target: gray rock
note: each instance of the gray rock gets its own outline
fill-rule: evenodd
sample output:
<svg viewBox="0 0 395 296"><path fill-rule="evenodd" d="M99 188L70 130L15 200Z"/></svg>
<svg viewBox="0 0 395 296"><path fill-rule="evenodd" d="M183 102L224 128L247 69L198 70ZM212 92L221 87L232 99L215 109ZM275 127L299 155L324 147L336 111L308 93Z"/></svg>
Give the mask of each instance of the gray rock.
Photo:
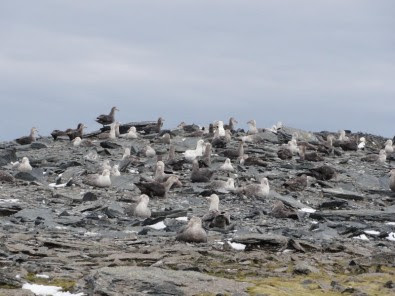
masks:
<svg viewBox="0 0 395 296"><path fill-rule="evenodd" d="M218 294L227 295L247 295L248 284L227 279L215 277L192 271L186 271L166 270L154 267L147 267L128 266L124 267L106 267L93 272L91 275L85 278L88 295L145 295L149 294L154 295L198 295L208 293L214 295Z"/></svg>
<svg viewBox="0 0 395 296"><path fill-rule="evenodd" d="M0 166L4 166L10 163L10 162L14 162L17 161L16 149L14 148L9 148L5 149L0 149Z"/></svg>

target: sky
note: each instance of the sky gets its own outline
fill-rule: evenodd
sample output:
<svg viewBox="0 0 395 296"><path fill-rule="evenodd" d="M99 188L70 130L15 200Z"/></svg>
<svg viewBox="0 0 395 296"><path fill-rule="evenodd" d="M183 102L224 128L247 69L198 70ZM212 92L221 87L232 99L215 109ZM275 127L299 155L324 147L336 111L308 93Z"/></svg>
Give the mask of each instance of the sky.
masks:
<svg viewBox="0 0 395 296"><path fill-rule="evenodd" d="M164 118L166 128L176 127L181 121L206 125L215 120L227 121L233 115L239 122L239 127L245 128L247 120L256 119L258 127L269 127L281 120L285 125L312 131L350 129L393 137L395 133L394 117L395 105L395 0L281 0L143 0L139 1L125 0L40 0L34 1L0 0L0 141L9 140L28 134L32 126L38 127L40 135L49 135L52 130L74 127L81 121L88 126L88 130L96 130L101 126L93 120L100 114L108 113L113 105L121 109L115 116L122 123L144 120L156 120L160 115Z"/></svg>

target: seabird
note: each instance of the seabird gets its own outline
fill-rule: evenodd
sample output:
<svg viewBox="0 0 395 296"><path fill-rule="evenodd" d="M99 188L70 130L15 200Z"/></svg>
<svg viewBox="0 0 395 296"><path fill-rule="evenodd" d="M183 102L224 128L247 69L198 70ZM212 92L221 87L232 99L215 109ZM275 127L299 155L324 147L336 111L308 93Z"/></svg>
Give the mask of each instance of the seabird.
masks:
<svg viewBox="0 0 395 296"><path fill-rule="evenodd" d="M142 129L145 133L146 134L155 133L159 133L163 124L164 119L161 117L159 117L156 124L151 124L146 126Z"/></svg>
<svg viewBox="0 0 395 296"><path fill-rule="evenodd" d="M267 167L268 165L264 158L262 158L254 156L249 156L246 154L238 158L239 161L241 165L250 166L256 166Z"/></svg>
<svg viewBox="0 0 395 296"><path fill-rule="evenodd" d="M350 140L349 137L346 136L346 134L345 130L341 130L340 129L339 134L338 140L342 142L345 142Z"/></svg>
<svg viewBox="0 0 395 296"><path fill-rule="evenodd" d="M360 143L358 145L358 149L364 150L363 149L365 148L366 144L366 139L365 137L361 137L360 139Z"/></svg>
<svg viewBox="0 0 395 296"><path fill-rule="evenodd" d="M205 148L205 150L201 160L199 160L199 164L200 166L209 167L211 166L211 155L212 145L210 143L206 143Z"/></svg>
<svg viewBox="0 0 395 296"><path fill-rule="evenodd" d="M188 133L192 133L200 131L200 129L198 125L194 124L188 125L184 122L181 122L177 127L178 129L182 129L184 131Z"/></svg>
<svg viewBox="0 0 395 296"><path fill-rule="evenodd" d="M310 175L318 180L325 181L327 181L337 176L337 173L335 169L327 165L325 165L318 167L309 169L309 173L305 173L309 175Z"/></svg>
<svg viewBox="0 0 395 296"><path fill-rule="evenodd" d="M34 126L32 129L31 127L30 135L28 136L22 137L15 140L18 144L23 145L30 144L35 141L36 141L36 134L38 131Z"/></svg>
<svg viewBox="0 0 395 296"><path fill-rule="evenodd" d="M249 184L244 186L237 189L236 190L237 193L241 193L247 196L248 197L255 197L264 198L268 196L270 191L270 188L268 179L264 177L263 179L262 177L260 184Z"/></svg>
<svg viewBox="0 0 395 296"><path fill-rule="evenodd" d="M97 122L103 125L103 126L106 125L114 123L115 119L114 114L115 116L115 111L119 111L116 107L112 107L110 113L107 115L103 115L105 114L100 115L96 118L96 122Z"/></svg>
<svg viewBox="0 0 395 296"><path fill-rule="evenodd" d="M32 171L32 166L31 166L28 158L27 157L23 157L21 163L17 162L13 163L11 163L13 168L14 168L21 172L27 172Z"/></svg>
<svg viewBox="0 0 395 296"><path fill-rule="evenodd" d="M250 135L253 135L258 133L258 130L256 126L256 122L255 120L251 120L247 122L249 129L247 133Z"/></svg>
<svg viewBox="0 0 395 296"><path fill-rule="evenodd" d="M184 152L184 156L186 160L191 161L195 160L198 157L203 155L204 144L204 140L200 139L197 143L196 149L192 150L187 150Z"/></svg>
<svg viewBox="0 0 395 296"><path fill-rule="evenodd" d="M390 173L390 179L389 184L391 191L395 192L395 169L392 169Z"/></svg>
<svg viewBox="0 0 395 296"><path fill-rule="evenodd" d="M224 126L225 130L227 130L234 131L235 129L235 125L239 122L234 118L232 116L229 120L229 124L228 124Z"/></svg>
<svg viewBox="0 0 395 296"><path fill-rule="evenodd" d="M194 160L193 163L191 175L191 180L193 183L198 182L210 182L211 177L213 176L214 172L206 168L199 168L199 164L197 160Z"/></svg>
<svg viewBox="0 0 395 296"><path fill-rule="evenodd" d="M207 242L207 235L206 231L202 228L202 222L200 218L198 217L192 217L186 226L182 228L178 234L177 235L176 240L181 241L195 243L203 243Z"/></svg>
<svg viewBox="0 0 395 296"><path fill-rule="evenodd" d="M158 197L165 197L167 196L167 192L169 191L173 184L177 184L182 187L182 183L180 182L178 177L173 175L169 177L167 181L162 183L160 182L155 181L151 182L144 182L136 183L136 185L140 190L143 194L146 194L151 197L157 196Z"/></svg>
<svg viewBox="0 0 395 296"><path fill-rule="evenodd" d="M393 145L393 141L391 140L387 140L385 144L385 148L384 148L386 153L389 154L393 153L394 151Z"/></svg>
<svg viewBox="0 0 395 296"><path fill-rule="evenodd" d="M158 161L156 164L156 168L154 178L155 181L160 182L164 182L168 180L173 174L167 174L164 172L165 168L165 165L163 161Z"/></svg>
<svg viewBox="0 0 395 296"><path fill-rule="evenodd" d="M242 140L239 144L238 149L236 150L230 149L223 151L223 155L228 158L236 158L240 157L244 155L244 143Z"/></svg>
<svg viewBox="0 0 395 296"><path fill-rule="evenodd" d="M323 161L324 159L322 156L315 151L311 152L306 152L306 146L304 145L302 145L299 150L299 155L301 160L314 161L314 162Z"/></svg>
<svg viewBox="0 0 395 296"><path fill-rule="evenodd" d="M209 201L210 201L209 212L202 217L202 220L205 226L211 228L215 227L218 228L224 228L228 225L230 224L230 216L228 213L219 211L219 199L218 195L214 194L210 196L205 198Z"/></svg>
<svg viewBox="0 0 395 296"><path fill-rule="evenodd" d="M368 155L365 157L361 158L361 161L370 162L376 162L385 163L387 158L386 151L383 149L379 152L378 156L377 154L372 154Z"/></svg>
<svg viewBox="0 0 395 296"><path fill-rule="evenodd" d="M13 176L6 172L2 170L0 170L0 182L7 182L11 183L15 181L15 178Z"/></svg>
<svg viewBox="0 0 395 296"><path fill-rule="evenodd" d="M87 128L84 124L80 123L79 122L77 129L71 129L67 131L66 132L66 133L70 140L71 141L77 137L83 138L83 131L86 127Z"/></svg>
<svg viewBox="0 0 395 296"><path fill-rule="evenodd" d="M160 139L159 137L159 142L166 144L171 144L171 137L169 133L165 133Z"/></svg>
<svg viewBox="0 0 395 296"><path fill-rule="evenodd" d="M100 139L109 139L113 140L116 139L116 129L117 123L114 123L114 122L110 124L110 131L99 134L98 137Z"/></svg>
<svg viewBox="0 0 395 296"><path fill-rule="evenodd" d="M216 127L215 134L214 132L214 137L225 137L225 132L224 125L223 121L217 121L214 123L214 127Z"/></svg>
<svg viewBox="0 0 395 296"><path fill-rule="evenodd" d="M111 175L114 176L120 176L121 174L119 171L119 165L118 164L114 165L111 169Z"/></svg>
<svg viewBox="0 0 395 296"><path fill-rule="evenodd" d="M151 212L149 208L148 209L149 198L150 197L145 194L141 194L137 201L137 204L133 205L129 210L133 216L135 216L141 218L147 218L151 217Z"/></svg>
<svg viewBox="0 0 395 296"><path fill-rule="evenodd" d="M140 154L144 155L146 157L150 157L148 158L155 157L156 155L156 151L149 145L145 146L142 150L141 148Z"/></svg>
<svg viewBox="0 0 395 296"><path fill-rule="evenodd" d="M130 148L125 148L122 158L122 160L123 160L131 155L131 152Z"/></svg>
<svg viewBox="0 0 395 296"><path fill-rule="evenodd" d="M297 212L293 209L284 205L285 204L281 201L277 201L274 205L270 214L274 217L277 218L289 218L298 219L298 217Z"/></svg>
<svg viewBox="0 0 395 296"><path fill-rule="evenodd" d="M284 160L291 159L293 158L293 154L291 150L287 146L283 146L277 151L277 155L280 159Z"/></svg>
<svg viewBox="0 0 395 296"><path fill-rule="evenodd" d="M224 190L229 191L231 192L235 190L234 179L229 177L227 181L219 180L215 180L210 183L207 187L208 189L217 190Z"/></svg>
<svg viewBox="0 0 395 296"><path fill-rule="evenodd" d="M226 162L222 165L221 165L219 169L222 171L233 172L234 170L233 165L232 167L231 161L228 157L225 161Z"/></svg>
<svg viewBox="0 0 395 296"><path fill-rule="evenodd" d="M103 160L103 161L101 165L101 169L103 170L107 170L111 171L111 167L112 168L110 164L110 161L107 159Z"/></svg>
<svg viewBox="0 0 395 296"><path fill-rule="evenodd" d="M129 128L127 133L123 135L120 136L123 137L130 139L136 139L138 138L138 134L135 126L133 126Z"/></svg>
<svg viewBox="0 0 395 296"><path fill-rule="evenodd" d="M92 141L91 141L87 139L83 139L83 140L79 137L74 138L72 141L71 141L74 147L78 147L80 146L85 147L89 147L93 146L93 145Z"/></svg>
<svg viewBox="0 0 395 296"><path fill-rule="evenodd" d="M97 174L95 174L87 175L83 181L86 184L91 186L103 188L105 187L109 187L111 186L110 171L111 170L105 169L104 169L101 175Z"/></svg>
<svg viewBox="0 0 395 296"><path fill-rule="evenodd" d="M308 186L311 179L313 179L313 178L304 174L302 175L288 180L284 183L284 187L285 187L293 191L302 191Z"/></svg>

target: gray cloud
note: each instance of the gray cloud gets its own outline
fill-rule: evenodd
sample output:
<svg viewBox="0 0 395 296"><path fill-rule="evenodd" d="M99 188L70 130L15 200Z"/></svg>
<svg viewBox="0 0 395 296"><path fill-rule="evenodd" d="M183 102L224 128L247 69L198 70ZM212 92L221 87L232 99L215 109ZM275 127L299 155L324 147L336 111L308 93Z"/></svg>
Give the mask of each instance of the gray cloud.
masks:
<svg viewBox="0 0 395 296"><path fill-rule="evenodd" d="M168 127L174 126L181 121L204 123L233 116L243 123L254 117L260 126L269 126L281 119L286 124L310 130L336 130L346 128L392 136L394 132L391 123L395 106L395 58L393 29L395 25L393 1L247 1L243 0L217 1L208 0L192 1L94 1L10 1L0 4L0 76L1 128L0 139L11 139L27 133L32 125L38 126L41 134L48 134L52 129L72 127L82 120L92 129L98 127L93 120L98 114L106 113L113 104L122 109L118 116L121 121L146 120L164 116Z"/></svg>

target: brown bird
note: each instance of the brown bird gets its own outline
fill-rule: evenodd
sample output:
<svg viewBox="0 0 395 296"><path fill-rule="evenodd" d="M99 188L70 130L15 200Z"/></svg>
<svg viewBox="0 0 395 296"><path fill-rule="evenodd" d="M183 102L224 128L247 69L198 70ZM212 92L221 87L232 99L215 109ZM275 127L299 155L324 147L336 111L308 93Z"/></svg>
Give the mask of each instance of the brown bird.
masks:
<svg viewBox="0 0 395 296"><path fill-rule="evenodd" d="M167 180L167 181L162 183L157 181L136 183L136 185L140 190L143 194L147 194L150 197L166 197L169 191L173 184L177 183L180 187L182 184L179 180L177 176L170 176Z"/></svg>
<svg viewBox="0 0 395 296"><path fill-rule="evenodd" d="M115 111L119 111L120 110L113 106L109 114L107 115L104 114L100 115L96 118L96 122L97 122L103 125L103 126L105 125L112 124L115 120Z"/></svg>
<svg viewBox="0 0 395 296"><path fill-rule="evenodd" d="M32 129L31 127L30 135L28 136L22 137L15 140L18 144L23 145L31 144L32 142L36 141L36 134L38 131L34 126Z"/></svg>
<svg viewBox="0 0 395 296"><path fill-rule="evenodd" d="M207 242L207 235L206 231L202 228L202 222L200 218L196 217L192 217L186 226L182 228L178 234L177 235L176 240L181 241L195 243L203 243Z"/></svg>

